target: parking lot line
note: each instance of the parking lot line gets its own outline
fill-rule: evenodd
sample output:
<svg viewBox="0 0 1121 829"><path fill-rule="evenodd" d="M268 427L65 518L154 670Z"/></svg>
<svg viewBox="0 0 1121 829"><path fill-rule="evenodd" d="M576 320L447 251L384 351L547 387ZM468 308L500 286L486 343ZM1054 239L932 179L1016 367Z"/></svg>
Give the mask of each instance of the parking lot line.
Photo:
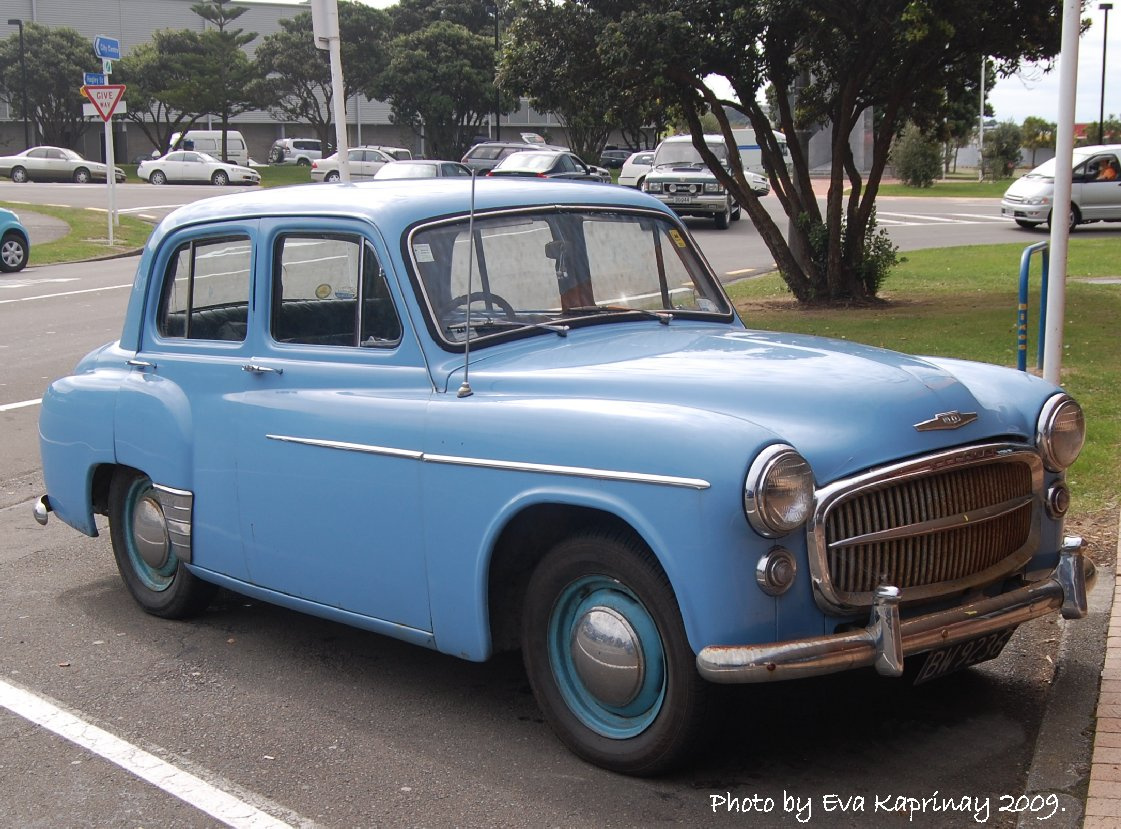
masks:
<svg viewBox="0 0 1121 829"><path fill-rule="evenodd" d="M235 829L290 829L290 825L223 790L89 723L30 692L0 680L0 705L15 714L99 756Z"/></svg>
<svg viewBox="0 0 1121 829"><path fill-rule="evenodd" d="M42 403L41 398L32 400L28 400L7 404L0 404L0 412L4 412L32 406Z"/></svg>

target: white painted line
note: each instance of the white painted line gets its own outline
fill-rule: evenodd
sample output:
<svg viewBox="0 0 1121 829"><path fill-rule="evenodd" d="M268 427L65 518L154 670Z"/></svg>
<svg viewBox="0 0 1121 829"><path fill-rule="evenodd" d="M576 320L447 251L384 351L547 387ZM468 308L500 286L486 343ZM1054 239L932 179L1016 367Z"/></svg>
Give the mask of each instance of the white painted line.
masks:
<svg viewBox="0 0 1121 829"><path fill-rule="evenodd" d="M113 763L128 772L235 829L292 829L290 825L221 789L87 722L34 694L0 680L0 705L15 714Z"/></svg>
<svg viewBox="0 0 1121 829"><path fill-rule="evenodd" d="M1004 222L1008 221L1004 217L980 214L953 213L948 215L979 219L991 222Z"/></svg>
<svg viewBox="0 0 1121 829"><path fill-rule="evenodd" d="M0 412L4 412L37 405L41 403L41 398L37 399L8 404L0 404Z"/></svg>
<svg viewBox="0 0 1121 829"><path fill-rule="evenodd" d="M741 275L751 273L755 271L755 268L746 268L735 270L729 271L724 275L730 276Z"/></svg>
<svg viewBox="0 0 1121 829"><path fill-rule="evenodd" d="M101 288L85 289L76 291L62 292L53 294L39 295L21 298L0 300L0 304L4 304L45 299L49 299L59 297L77 295L133 287L131 283L129 284L106 286Z"/></svg>
<svg viewBox="0 0 1121 829"><path fill-rule="evenodd" d="M150 210L173 209L184 206L185 203L175 203L177 204L159 205L150 205L141 207L129 208L123 208L118 210L119 213L135 213L146 210Z"/></svg>
<svg viewBox="0 0 1121 829"><path fill-rule="evenodd" d="M882 215L906 218L915 219L924 222L934 222L961 223L957 220L948 218L942 218L937 216L926 214L909 214L893 212L889 213L881 213L877 210L877 220Z"/></svg>

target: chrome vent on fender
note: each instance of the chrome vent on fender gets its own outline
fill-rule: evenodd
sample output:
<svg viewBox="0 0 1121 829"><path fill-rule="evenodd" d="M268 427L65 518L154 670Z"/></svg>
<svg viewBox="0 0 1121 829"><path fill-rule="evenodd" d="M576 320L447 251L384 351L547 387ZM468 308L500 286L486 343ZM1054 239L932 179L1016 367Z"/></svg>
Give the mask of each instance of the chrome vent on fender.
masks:
<svg viewBox="0 0 1121 829"><path fill-rule="evenodd" d="M1042 503L1043 467L1038 455L1019 446L993 444L947 452L872 471L819 489L809 531L809 559L819 605L832 612L847 612L871 607L876 588L884 584L900 588L903 602L927 600L968 590L1012 573L1031 558L1039 533L1039 507Z"/></svg>

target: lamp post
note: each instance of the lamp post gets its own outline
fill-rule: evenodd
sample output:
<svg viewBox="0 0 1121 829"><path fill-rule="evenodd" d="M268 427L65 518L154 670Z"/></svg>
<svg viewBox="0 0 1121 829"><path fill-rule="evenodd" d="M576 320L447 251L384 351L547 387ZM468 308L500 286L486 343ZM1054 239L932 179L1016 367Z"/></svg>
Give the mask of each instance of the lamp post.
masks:
<svg viewBox="0 0 1121 829"><path fill-rule="evenodd" d="M499 6L496 0L492 5L488 6L488 11L492 11L494 18L494 39L495 59L497 63L500 48L499 27ZM500 112L500 101L501 95L496 83L495 89L494 110L494 140L500 140L500 128L499 124Z"/></svg>
<svg viewBox="0 0 1121 829"><path fill-rule="evenodd" d="M1102 69L1101 90L1099 114L1099 144L1104 144L1104 105L1106 70L1106 59L1108 27L1108 15L1114 4L1107 2L1099 3L1099 9L1104 11Z"/></svg>
<svg viewBox="0 0 1121 829"><path fill-rule="evenodd" d="M20 65L21 77L21 94L25 143L25 149L31 147L27 98L27 87L24 34L22 19L8 19L8 25L18 26L19 34Z"/></svg>

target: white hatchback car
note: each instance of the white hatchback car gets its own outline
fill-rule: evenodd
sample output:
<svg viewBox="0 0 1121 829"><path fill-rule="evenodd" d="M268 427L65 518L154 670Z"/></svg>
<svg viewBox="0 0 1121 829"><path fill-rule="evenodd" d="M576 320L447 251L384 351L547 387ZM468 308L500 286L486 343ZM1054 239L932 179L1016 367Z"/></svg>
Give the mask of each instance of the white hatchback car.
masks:
<svg viewBox="0 0 1121 829"><path fill-rule="evenodd" d="M654 150L634 152L623 162L617 181L619 185L634 187L640 187L641 179L650 168L654 157Z"/></svg>
<svg viewBox="0 0 1121 829"><path fill-rule="evenodd" d="M137 167L137 176L154 185L162 185L170 182L205 183L221 186L232 184L242 184L251 185L260 183L260 173L250 168L223 162L205 153L190 151L172 151L159 158L143 161Z"/></svg>
<svg viewBox="0 0 1121 829"><path fill-rule="evenodd" d="M1097 221L1121 222L1121 145L1100 145L1074 148L1073 155L1070 226ZM1020 178L1009 187L1002 198L1001 211L1003 217L1013 219L1019 226L1030 229L1050 221L1054 198L1055 159L1051 159Z"/></svg>

